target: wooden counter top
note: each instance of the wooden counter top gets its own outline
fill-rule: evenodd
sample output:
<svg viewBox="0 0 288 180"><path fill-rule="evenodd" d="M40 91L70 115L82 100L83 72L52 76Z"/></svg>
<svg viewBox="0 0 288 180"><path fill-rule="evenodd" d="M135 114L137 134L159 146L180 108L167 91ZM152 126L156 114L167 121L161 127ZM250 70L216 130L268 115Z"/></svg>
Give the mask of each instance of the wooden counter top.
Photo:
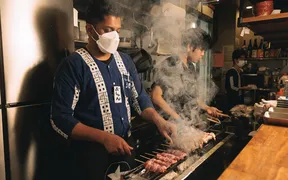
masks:
<svg viewBox="0 0 288 180"><path fill-rule="evenodd" d="M266 125L262 125L256 134L229 166L219 178L219 180L269 180L288 180L288 127L283 127Z"/></svg>

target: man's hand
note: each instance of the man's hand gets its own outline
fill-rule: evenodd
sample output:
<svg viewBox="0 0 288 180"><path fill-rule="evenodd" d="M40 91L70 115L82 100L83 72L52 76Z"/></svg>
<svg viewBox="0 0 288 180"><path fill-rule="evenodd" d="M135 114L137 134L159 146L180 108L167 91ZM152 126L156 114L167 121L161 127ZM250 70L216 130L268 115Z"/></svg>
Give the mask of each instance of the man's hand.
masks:
<svg viewBox="0 0 288 180"><path fill-rule="evenodd" d="M156 124L160 133L168 140L171 145L173 142L171 137L175 136L177 133L177 129L176 125L170 122L166 121L164 119L161 121L157 124Z"/></svg>
<svg viewBox="0 0 288 180"><path fill-rule="evenodd" d="M152 121L157 127L160 133L171 143L173 143L172 139L170 138L176 135L177 131L176 125L169 122L165 120L156 112L154 108L147 108L142 112L141 116L143 119Z"/></svg>
<svg viewBox="0 0 288 180"><path fill-rule="evenodd" d="M107 136L106 136L104 141L103 144L108 152L112 154L116 154L119 155L119 154L123 155L127 155L131 156L131 150L133 150L133 148L127 144L127 142L122 138L117 135L112 134L108 133L107 132Z"/></svg>
<svg viewBox="0 0 288 180"><path fill-rule="evenodd" d="M207 113L212 116L218 117L220 115L217 113L222 113L222 111L214 107L208 107L206 110Z"/></svg>

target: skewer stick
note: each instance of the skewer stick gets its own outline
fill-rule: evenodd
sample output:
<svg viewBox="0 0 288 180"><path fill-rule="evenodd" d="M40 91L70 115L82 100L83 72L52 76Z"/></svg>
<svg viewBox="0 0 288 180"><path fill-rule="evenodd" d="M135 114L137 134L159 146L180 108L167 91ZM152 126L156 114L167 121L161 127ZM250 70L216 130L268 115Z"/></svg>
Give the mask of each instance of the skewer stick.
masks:
<svg viewBox="0 0 288 180"><path fill-rule="evenodd" d="M145 159L149 160L152 159L145 156L141 155L139 156Z"/></svg>
<svg viewBox="0 0 288 180"><path fill-rule="evenodd" d="M165 150L161 149L157 148L159 149L155 149L163 152L165 152Z"/></svg>
<svg viewBox="0 0 288 180"><path fill-rule="evenodd" d="M171 147L167 144L162 144L160 145L167 147Z"/></svg>
<svg viewBox="0 0 288 180"><path fill-rule="evenodd" d="M143 164L146 163L142 161L135 158L135 162L136 161Z"/></svg>
<svg viewBox="0 0 288 180"><path fill-rule="evenodd" d="M150 156L155 157L155 155L149 153L145 153L145 154Z"/></svg>
<svg viewBox="0 0 288 180"><path fill-rule="evenodd" d="M151 151L153 152L151 153L157 154L160 152Z"/></svg>

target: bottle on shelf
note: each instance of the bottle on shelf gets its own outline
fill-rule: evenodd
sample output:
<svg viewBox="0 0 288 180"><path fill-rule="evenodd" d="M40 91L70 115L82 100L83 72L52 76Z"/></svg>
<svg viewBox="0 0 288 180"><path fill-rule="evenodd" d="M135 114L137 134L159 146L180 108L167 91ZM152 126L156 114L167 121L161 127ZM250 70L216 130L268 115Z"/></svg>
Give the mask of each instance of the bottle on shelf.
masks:
<svg viewBox="0 0 288 180"><path fill-rule="evenodd" d="M263 58L264 56L264 52L263 39L261 39L261 41L257 51L257 57L259 58Z"/></svg>
<svg viewBox="0 0 288 180"><path fill-rule="evenodd" d="M264 50L264 56L265 58L269 58L270 56L269 57L270 46L270 42L266 42L268 43L265 43Z"/></svg>
<svg viewBox="0 0 288 180"><path fill-rule="evenodd" d="M254 43L252 50L252 56L250 57L254 58L257 58L257 53L258 49L257 38L256 40L255 38Z"/></svg>
<svg viewBox="0 0 288 180"><path fill-rule="evenodd" d="M276 50L273 44L270 44L269 57L276 57Z"/></svg>
<svg viewBox="0 0 288 180"><path fill-rule="evenodd" d="M252 56L252 48L253 50L252 45L252 39L250 39L249 44L247 50L248 54L247 52L248 56L248 58L251 58Z"/></svg>

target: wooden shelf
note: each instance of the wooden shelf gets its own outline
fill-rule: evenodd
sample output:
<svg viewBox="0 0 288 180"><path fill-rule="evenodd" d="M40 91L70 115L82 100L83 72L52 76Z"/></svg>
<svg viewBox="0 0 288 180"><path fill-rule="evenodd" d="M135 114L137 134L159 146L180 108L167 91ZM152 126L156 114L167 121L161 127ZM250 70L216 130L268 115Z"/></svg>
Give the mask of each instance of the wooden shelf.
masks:
<svg viewBox="0 0 288 180"><path fill-rule="evenodd" d="M277 57L273 58L248 58L245 60L250 61L269 61L273 60L277 61L282 60L288 60L288 57Z"/></svg>
<svg viewBox="0 0 288 180"><path fill-rule="evenodd" d="M279 14L273 14L265 16L261 16L253 17L244 18L242 19L242 23L258 23L262 21L264 21L266 24L268 21L273 22L276 20L286 20L287 22L288 18L288 13L281 13Z"/></svg>
<svg viewBox="0 0 288 180"><path fill-rule="evenodd" d="M255 35L259 35L263 37L266 41L272 42L272 44L278 44L284 47L288 44L288 13L282 13L278 14L274 14L266 16L251 17L245 18L239 18L239 21L238 26L241 27L247 27L251 29L255 34ZM285 42L282 41L284 40Z"/></svg>

